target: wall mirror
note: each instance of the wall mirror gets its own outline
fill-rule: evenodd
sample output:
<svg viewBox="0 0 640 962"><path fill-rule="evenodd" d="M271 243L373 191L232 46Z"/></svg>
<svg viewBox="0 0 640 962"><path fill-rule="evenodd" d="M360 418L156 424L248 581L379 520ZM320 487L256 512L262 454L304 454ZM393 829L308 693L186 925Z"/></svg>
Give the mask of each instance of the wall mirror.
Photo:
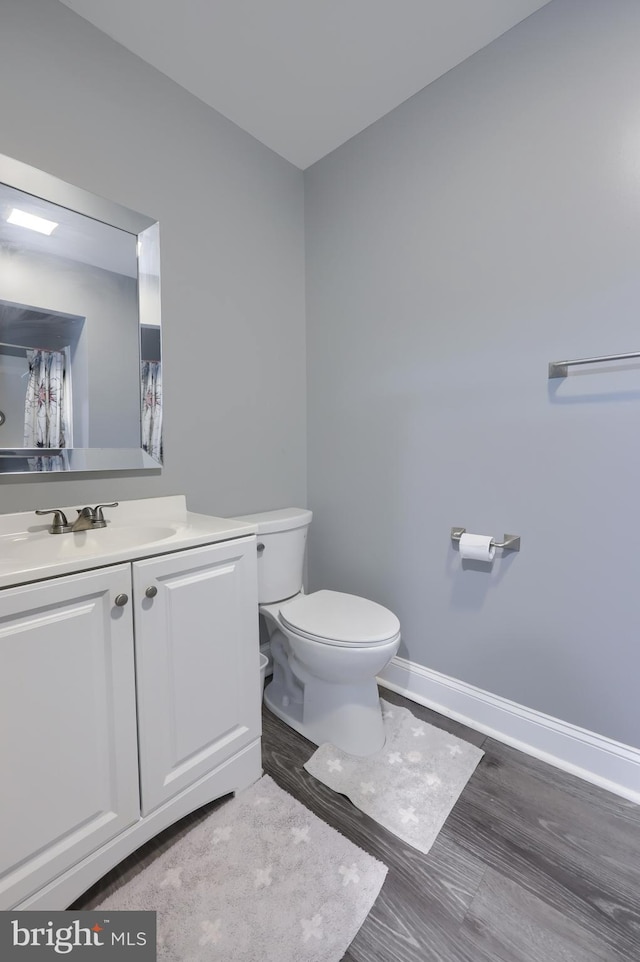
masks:
<svg viewBox="0 0 640 962"><path fill-rule="evenodd" d="M0 474L126 470L160 468L162 461L162 374L160 306L159 229L155 220L99 197L13 159L0 155Z"/></svg>

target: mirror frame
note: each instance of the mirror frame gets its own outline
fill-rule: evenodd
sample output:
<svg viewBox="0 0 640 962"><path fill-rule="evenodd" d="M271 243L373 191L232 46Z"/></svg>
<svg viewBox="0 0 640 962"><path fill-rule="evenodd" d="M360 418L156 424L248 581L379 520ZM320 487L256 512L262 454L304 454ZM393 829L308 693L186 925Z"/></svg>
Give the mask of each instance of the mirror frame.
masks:
<svg viewBox="0 0 640 962"><path fill-rule="evenodd" d="M143 325L157 327L162 341L160 308L159 225L156 220L115 203L0 153L0 182L6 185L134 235L137 241L138 261L138 343L140 352L140 331ZM81 473L99 471L136 471L148 469L161 469L162 463L154 459L141 446L137 448L84 448L50 449L0 448L0 476L20 474L44 477L67 472ZM56 459L56 468L25 468L25 460L36 457L42 461ZM142 445L142 409L139 410L140 445Z"/></svg>

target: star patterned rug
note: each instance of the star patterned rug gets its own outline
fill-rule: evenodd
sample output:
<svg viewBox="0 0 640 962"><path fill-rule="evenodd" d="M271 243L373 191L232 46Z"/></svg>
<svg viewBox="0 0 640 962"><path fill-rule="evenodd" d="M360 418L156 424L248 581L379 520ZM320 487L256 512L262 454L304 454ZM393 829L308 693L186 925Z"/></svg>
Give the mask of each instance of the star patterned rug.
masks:
<svg viewBox="0 0 640 962"><path fill-rule="evenodd" d="M411 846L424 853L428 852L457 800L484 753L479 748L416 718L409 710L381 700L386 734L385 746L378 752L365 758L350 755L327 743L319 747L304 767L311 774L332 789L348 797L353 804Z"/></svg>
<svg viewBox="0 0 640 962"><path fill-rule="evenodd" d="M367 916L384 882L388 868L350 842L282 789L267 775L211 814L95 908L117 910L156 910L158 960L206 962L339 962Z"/></svg>

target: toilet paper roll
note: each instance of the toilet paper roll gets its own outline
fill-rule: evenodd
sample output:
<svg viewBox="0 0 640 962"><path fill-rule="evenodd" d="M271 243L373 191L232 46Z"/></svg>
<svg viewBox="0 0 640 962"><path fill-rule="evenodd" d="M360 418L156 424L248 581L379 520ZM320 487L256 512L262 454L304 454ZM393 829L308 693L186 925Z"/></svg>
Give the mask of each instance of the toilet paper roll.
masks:
<svg viewBox="0 0 640 962"><path fill-rule="evenodd" d="M460 558L489 562L493 561L495 553L495 546L491 544L492 536L488 536L465 533L461 535L459 544Z"/></svg>

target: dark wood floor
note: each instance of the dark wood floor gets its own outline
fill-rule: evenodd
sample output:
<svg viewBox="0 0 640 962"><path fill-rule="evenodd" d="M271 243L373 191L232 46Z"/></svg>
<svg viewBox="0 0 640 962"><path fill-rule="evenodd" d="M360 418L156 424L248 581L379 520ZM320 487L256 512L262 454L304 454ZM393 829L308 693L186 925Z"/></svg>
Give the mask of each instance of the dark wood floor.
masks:
<svg viewBox="0 0 640 962"><path fill-rule="evenodd" d="M266 711L264 715L263 754L264 769L281 786L336 829L390 867L379 898L344 958L345 962L624 962L640 961L640 808L384 689L383 698L409 708L418 717L482 747L485 754L428 855L413 850L301 768L315 747Z"/></svg>
<svg viewBox="0 0 640 962"><path fill-rule="evenodd" d="M387 878L371 912L344 958L344 962L640 962L640 808L383 689L383 698L409 708L418 717L482 747L485 754L428 855L409 847L302 769L316 747L280 722L267 709L264 713L263 760L265 772L321 818L390 867ZM214 807L214 803L163 833L132 856L74 904L74 908L91 908L120 882L141 869Z"/></svg>

